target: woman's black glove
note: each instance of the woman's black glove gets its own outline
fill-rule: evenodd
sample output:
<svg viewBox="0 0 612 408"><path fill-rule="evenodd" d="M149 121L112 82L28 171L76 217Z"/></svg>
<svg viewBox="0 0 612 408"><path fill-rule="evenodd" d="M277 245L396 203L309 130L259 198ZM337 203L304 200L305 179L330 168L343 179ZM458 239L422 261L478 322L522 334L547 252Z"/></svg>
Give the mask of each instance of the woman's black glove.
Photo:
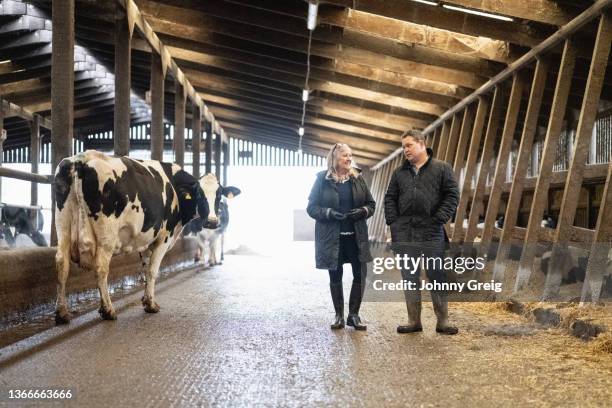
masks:
<svg viewBox="0 0 612 408"><path fill-rule="evenodd" d="M352 220L357 220L368 217L367 216L367 210L363 207L359 207L361 208L356 208L346 213L347 218L351 219Z"/></svg>
<svg viewBox="0 0 612 408"><path fill-rule="evenodd" d="M346 215L342 213L336 211L332 209L329 209L329 211L328 218L340 221L346 219Z"/></svg>

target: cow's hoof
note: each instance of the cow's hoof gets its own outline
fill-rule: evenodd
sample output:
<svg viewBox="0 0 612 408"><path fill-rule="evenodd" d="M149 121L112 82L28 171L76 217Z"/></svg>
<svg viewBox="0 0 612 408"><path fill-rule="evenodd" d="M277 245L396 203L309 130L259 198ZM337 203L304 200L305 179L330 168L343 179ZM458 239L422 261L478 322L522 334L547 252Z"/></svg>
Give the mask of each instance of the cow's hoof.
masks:
<svg viewBox="0 0 612 408"><path fill-rule="evenodd" d="M117 318L116 311L115 313L114 309L108 310L100 306L99 313L103 320L116 320Z"/></svg>
<svg viewBox="0 0 612 408"><path fill-rule="evenodd" d="M160 308L158 304L156 302L146 298L143 296L141 300L144 307L145 312L150 313L155 313L159 312Z"/></svg>
<svg viewBox="0 0 612 408"><path fill-rule="evenodd" d="M145 312L150 313L158 313L160 309L160 306L155 302L147 302L144 307Z"/></svg>
<svg viewBox="0 0 612 408"><path fill-rule="evenodd" d="M56 310L55 317L55 321L57 325L67 324L70 323L71 317L70 313L65 309L61 310Z"/></svg>

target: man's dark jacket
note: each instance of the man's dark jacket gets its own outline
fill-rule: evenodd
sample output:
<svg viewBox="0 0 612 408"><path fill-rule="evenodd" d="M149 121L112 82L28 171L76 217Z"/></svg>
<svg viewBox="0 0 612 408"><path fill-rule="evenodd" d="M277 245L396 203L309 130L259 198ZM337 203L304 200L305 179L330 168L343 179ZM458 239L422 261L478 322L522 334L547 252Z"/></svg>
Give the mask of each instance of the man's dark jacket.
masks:
<svg viewBox="0 0 612 408"><path fill-rule="evenodd" d="M316 268L321 269L336 270L339 257L340 222L329 217L329 209L339 210L339 196L336 183L333 179L326 177L327 171L320 171L317 176L308 199L307 214L316 220L315 229L315 248ZM372 261L368 238L368 231L366 219L374 214L375 202L359 170L355 169L354 174L346 183L351 183L353 200L353 208L364 207L367 213L365 218L354 221L355 237L359 253L359 261L363 263Z"/></svg>
<svg viewBox="0 0 612 408"><path fill-rule="evenodd" d="M419 169L418 175L409 161L405 160L402 166L393 172L384 200L384 204L386 223L390 226L393 242L422 242L443 241L445 237L443 226L453 215L457 207L459 196L458 189L451 166L447 163L433 158L433 151L427 147L428 161Z"/></svg>

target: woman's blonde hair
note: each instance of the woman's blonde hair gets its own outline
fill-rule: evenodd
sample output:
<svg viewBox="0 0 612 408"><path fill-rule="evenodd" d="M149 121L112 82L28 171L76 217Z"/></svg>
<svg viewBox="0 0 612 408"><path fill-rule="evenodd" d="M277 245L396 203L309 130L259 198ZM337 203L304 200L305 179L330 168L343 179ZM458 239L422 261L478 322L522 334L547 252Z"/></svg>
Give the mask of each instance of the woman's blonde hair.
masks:
<svg viewBox="0 0 612 408"><path fill-rule="evenodd" d="M327 155L327 176L332 178L336 181L340 180L339 179L336 169L337 152L345 148L351 149L347 144L341 143L337 143L332 145ZM353 177L357 177L359 174L357 170L356 171L354 167L349 170L349 176Z"/></svg>

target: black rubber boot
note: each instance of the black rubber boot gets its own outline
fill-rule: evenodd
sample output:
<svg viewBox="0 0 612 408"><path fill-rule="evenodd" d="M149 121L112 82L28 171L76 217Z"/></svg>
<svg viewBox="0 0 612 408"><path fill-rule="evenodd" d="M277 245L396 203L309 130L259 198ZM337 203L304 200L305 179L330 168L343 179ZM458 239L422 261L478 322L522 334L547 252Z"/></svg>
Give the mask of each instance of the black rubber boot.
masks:
<svg viewBox="0 0 612 408"><path fill-rule="evenodd" d="M366 330L367 326L362 324L358 314L360 307L363 295L363 288L361 283L353 280L349 301L349 314L347 318L347 325L352 327L356 330Z"/></svg>
<svg viewBox="0 0 612 408"><path fill-rule="evenodd" d="M335 312L336 314L334 323L331 325L331 329L340 329L344 328L345 324L344 317L344 303L342 282L337 283L330 283L330 290L334 307Z"/></svg>
<svg viewBox="0 0 612 408"><path fill-rule="evenodd" d="M432 291L431 294L434 312L437 318L436 332L442 334L450 335L454 335L458 333L458 328L454 326L448 325L448 306L447 295L442 292Z"/></svg>

